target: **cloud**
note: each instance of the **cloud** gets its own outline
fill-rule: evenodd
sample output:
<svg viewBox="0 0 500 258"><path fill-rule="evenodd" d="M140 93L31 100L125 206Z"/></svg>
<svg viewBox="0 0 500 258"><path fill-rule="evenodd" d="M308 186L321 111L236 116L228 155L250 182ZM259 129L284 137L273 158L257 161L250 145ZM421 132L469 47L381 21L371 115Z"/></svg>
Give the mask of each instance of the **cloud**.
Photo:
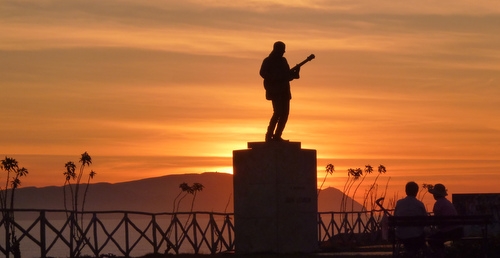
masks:
<svg viewBox="0 0 500 258"><path fill-rule="evenodd" d="M286 56L292 66L313 52L317 58L303 67L301 79L292 82L293 95L291 116L285 132L285 138L302 142L325 156L463 157L465 148L475 157L497 157L499 122L494 119L498 105L499 43L499 4L491 1L465 1L106 1L5 1L0 8L0 56L0 74L4 98L0 105L4 118L0 131L2 152L20 154L55 154L78 153L83 149L99 155L229 156L234 149L245 148L246 141L261 141L271 113L271 104L264 99L264 92L258 72L262 59L267 56L274 40L284 40L288 46Z"/></svg>
<svg viewBox="0 0 500 258"><path fill-rule="evenodd" d="M432 32L454 31L458 26L467 29L488 28L495 29L493 25L498 18L494 11L500 11L495 5L489 5L487 9L482 7L487 5L469 3L468 1L448 3L427 3L406 1L395 3L391 1L351 1L344 7L345 1L269 1L208 2L186 2L180 3L160 1L149 1L145 3L138 1L96 1L48 2L42 3L38 2L8 2L3 9L4 16L0 20L0 29L6 37L1 46L8 49L32 49L62 47L114 47L156 49L166 51L207 53L239 55L247 51L246 55L268 49L268 45L277 38L282 38L301 48L313 45L319 48L334 47L352 48L357 46L377 49L378 44L392 48L401 44L393 44L387 45L389 36L395 43L418 32L428 39L437 37ZM269 11L260 11L261 6L268 7ZM486 10L476 14L475 9Z"/></svg>

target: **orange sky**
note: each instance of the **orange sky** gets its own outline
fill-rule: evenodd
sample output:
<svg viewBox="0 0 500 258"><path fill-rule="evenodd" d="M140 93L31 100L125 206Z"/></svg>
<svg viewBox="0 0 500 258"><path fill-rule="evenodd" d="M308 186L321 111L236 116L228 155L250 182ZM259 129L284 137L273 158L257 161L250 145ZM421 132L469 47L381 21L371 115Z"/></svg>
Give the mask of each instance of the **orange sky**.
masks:
<svg viewBox="0 0 500 258"><path fill-rule="evenodd" d="M431 1L298 1L113 1L3 1L0 7L0 85L1 93L0 155L15 158L31 172L22 182L23 186L62 185L64 165L68 160L76 161L85 150L93 157L96 181L116 182L175 173L214 171L230 172L232 150L245 149L248 142L262 141L271 111L271 103L266 101L258 71L263 58L268 55L275 40L283 40L287 45L286 57L292 66L314 52L316 59L302 67L301 79L292 82L291 115L283 137L318 151L318 177L323 178L325 164L336 164L339 178L328 181L327 186L342 186L346 168L385 164L398 183L416 179L438 181L460 188L452 191L496 191L494 183L499 181L500 149L499 87L500 63L500 2L459 0ZM421 178L424 169L429 177Z"/></svg>

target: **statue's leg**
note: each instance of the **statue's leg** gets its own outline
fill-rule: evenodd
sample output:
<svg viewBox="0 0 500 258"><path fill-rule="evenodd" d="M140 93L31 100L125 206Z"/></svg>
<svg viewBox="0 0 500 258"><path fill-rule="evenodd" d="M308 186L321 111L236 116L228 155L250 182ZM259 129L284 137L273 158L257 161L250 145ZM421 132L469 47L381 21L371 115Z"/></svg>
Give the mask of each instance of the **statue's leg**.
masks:
<svg viewBox="0 0 500 258"><path fill-rule="evenodd" d="M276 126L278 122L279 117L278 108L278 102L274 100L272 100L273 110L273 114L270 120L267 130L265 138L266 141L268 141L272 140Z"/></svg>
<svg viewBox="0 0 500 258"><path fill-rule="evenodd" d="M282 138L281 137L287 122L289 114L290 106L290 100L288 99L284 99L280 100L277 106L277 108L275 108L275 114L277 113L278 118L277 127L273 137L274 140L282 140Z"/></svg>

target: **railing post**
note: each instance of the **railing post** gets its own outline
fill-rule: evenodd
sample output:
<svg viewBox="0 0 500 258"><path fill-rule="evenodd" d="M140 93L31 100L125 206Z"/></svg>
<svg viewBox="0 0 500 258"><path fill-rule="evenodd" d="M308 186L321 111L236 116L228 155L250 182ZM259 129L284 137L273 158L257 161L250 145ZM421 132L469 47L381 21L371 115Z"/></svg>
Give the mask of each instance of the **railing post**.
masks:
<svg viewBox="0 0 500 258"><path fill-rule="evenodd" d="M231 231L232 225L230 217L226 214L225 216L224 223L227 224L228 238L228 244L230 249L234 249L234 244L232 232L234 231ZM222 232L221 233L222 235Z"/></svg>
<svg viewBox="0 0 500 258"><path fill-rule="evenodd" d="M179 223L178 222L177 213L174 213L174 227L175 243L175 253L178 254L179 254L179 247L178 230L178 224L181 224Z"/></svg>
<svg viewBox="0 0 500 258"><path fill-rule="evenodd" d="M44 210L40 211L40 238L41 258L46 258L46 218L46 214Z"/></svg>
<svg viewBox="0 0 500 258"><path fill-rule="evenodd" d="M211 254L216 254L219 243L222 242L223 234L223 232L219 230L219 227L217 227L216 221L213 213L210 213L210 218L211 238Z"/></svg>
<svg viewBox="0 0 500 258"><path fill-rule="evenodd" d="M75 228L74 213L72 210L70 213L70 217L67 219L71 220L69 221L70 229L70 258L74 258L75 256L74 244Z"/></svg>
<svg viewBox="0 0 500 258"><path fill-rule="evenodd" d="M320 213L317 214L318 218L317 221L318 221L317 225L318 229L318 242L321 242L321 233L322 227L321 229L322 222L322 218Z"/></svg>
<svg viewBox="0 0 500 258"><path fill-rule="evenodd" d="M193 234L194 246L195 254L197 254L199 253L199 249L197 233L197 226L196 228L197 222L196 217L196 213L193 213L193 218L191 222L191 225L193 229ZM186 232L187 234L187 231Z"/></svg>
<svg viewBox="0 0 500 258"><path fill-rule="evenodd" d="M130 252L129 235L129 228L128 217L128 213L126 213L124 214L125 224L125 244L126 256L128 257L130 256Z"/></svg>
<svg viewBox="0 0 500 258"><path fill-rule="evenodd" d="M358 212L357 215L357 222L355 223L358 223L358 232L356 233L361 233L361 225L362 227L361 222L362 222L361 219L361 212Z"/></svg>
<svg viewBox="0 0 500 258"><path fill-rule="evenodd" d="M327 227L331 227L331 235L332 237L335 233L335 228L336 230L335 225L336 227L335 220L335 214L336 213L332 212L330 214L331 216L330 217L329 226Z"/></svg>
<svg viewBox="0 0 500 258"><path fill-rule="evenodd" d="M157 235L157 229L156 216L154 213L151 218L152 230L153 246L153 250L154 254L158 254L159 250L158 241L157 243L157 238L156 233Z"/></svg>
<svg viewBox="0 0 500 258"><path fill-rule="evenodd" d="M10 228L10 217L8 211L6 213L5 210L3 216L4 214L5 225L6 239L5 237L6 245L6 258L9 258L10 256L11 251L10 238L10 233L11 235Z"/></svg>
<svg viewBox="0 0 500 258"><path fill-rule="evenodd" d="M214 236L214 224L212 223L216 223L214 221L213 213L211 211L209 214L209 220L208 224L210 236L210 240L209 247L210 254L214 254L215 239ZM206 238L206 235L205 236Z"/></svg>
<svg viewBox="0 0 500 258"><path fill-rule="evenodd" d="M97 218L97 214L94 212L92 216L91 224L92 223L93 223L92 227L93 231L94 245L94 254L97 258L99 255L98 241L97 226L97 222L96 224Z"/></svg>

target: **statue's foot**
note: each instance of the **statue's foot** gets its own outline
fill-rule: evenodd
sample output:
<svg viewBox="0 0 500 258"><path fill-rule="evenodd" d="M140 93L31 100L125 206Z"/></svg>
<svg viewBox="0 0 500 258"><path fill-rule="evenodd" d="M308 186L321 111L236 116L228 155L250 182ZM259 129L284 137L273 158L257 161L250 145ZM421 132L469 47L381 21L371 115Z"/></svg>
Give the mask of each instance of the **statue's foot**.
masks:
<svg viewBox="0 0 500 258"><path fill-rule="evenodd" d="M275 137L277 136L273 137L273 141L282 142L289 142L289 140L282 139L281 137Z"/></svg>

